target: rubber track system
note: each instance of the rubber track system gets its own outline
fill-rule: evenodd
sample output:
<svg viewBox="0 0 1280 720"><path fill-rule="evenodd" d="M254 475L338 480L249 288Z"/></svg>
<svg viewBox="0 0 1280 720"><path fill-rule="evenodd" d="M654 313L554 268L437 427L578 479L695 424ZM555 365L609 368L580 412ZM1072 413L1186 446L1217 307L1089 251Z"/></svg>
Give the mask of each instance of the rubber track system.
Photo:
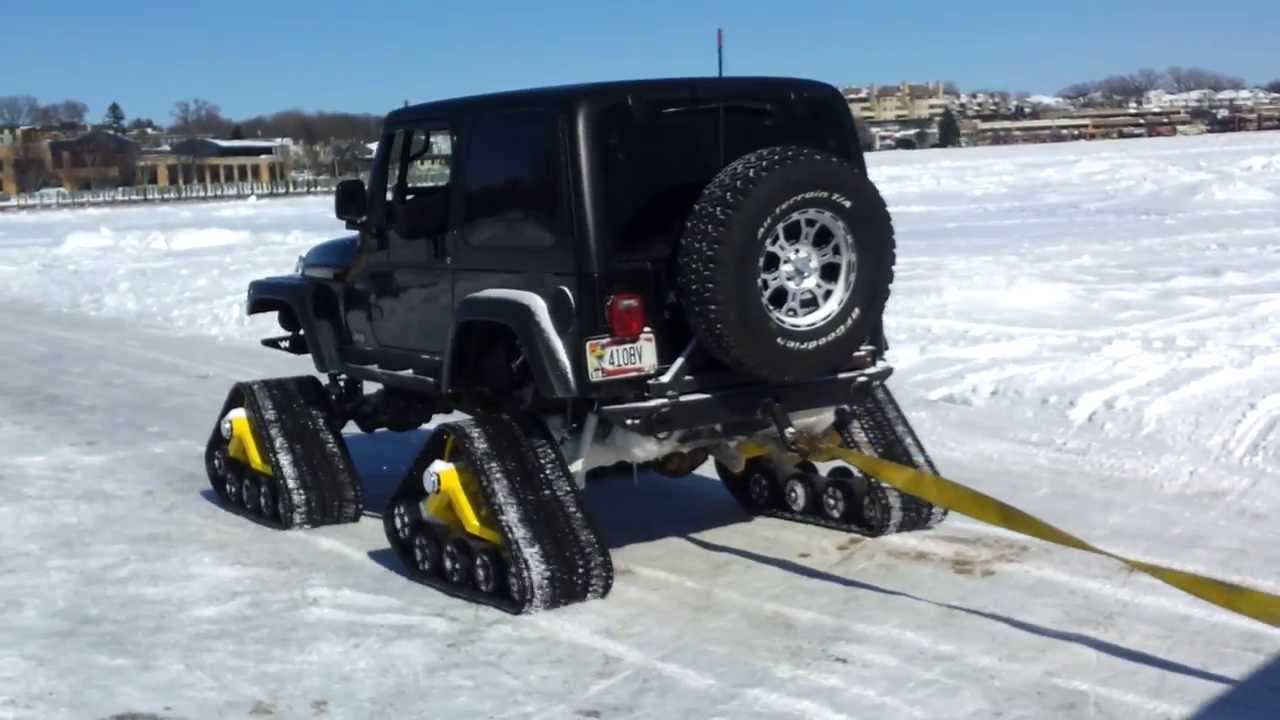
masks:
<svg viewBox="0 0 1280 720"><path fill-rule="evenodd" d="M813 466L795 468L791 475L781 475L762 458L750 461L743 473L733 473L717 463L717 471L731 493L747 512L871 537L930 528L945 519L946 511L870 478L843 463L823 477ZM845 447L936 473L936 469L889 390L881 382L857 389L850 405L837 409L835 426ZM783 484L793 475L803 476L813 496L806 509L799 511L789 508ZM852 507L842 512L827 512L824 506L826 487L838 481L850 490ZM770 497L753 496L750 486L753 472L762 475L772 487Z"/></svg>
<svg viewBox="0 0 1280 720"><path fill-rule="evenodd" d="M433 460L442 457L446 435L459 445L455 462L469 466L503 537L502 558L512 576L507 585L518 584L520 592L485 593L468 584L451 582L437 573L421 573L414 559L412 548L398 538L390 522L386 522L388 539L411 579L448 594L516 614L555 608L607 595L614 579L611 559L582 506L573 478L547 430L535 419L522 419L503 414L489 414L438 426L389 501L388 508L406 500L419 504L425 496L422 477Z"/></svg>
<svg viewBox="0 0 1280 720"><path fill-rule="evenodd" d="M935 474L938 472L893 396L882 383L877 383L856 394L854 400L848 408L838 412L836 426L845 447ZM886 495L890 508L890 523L883 534L912 531L934 527L946 518L947 511L868 477L867 482L880 487Z"/></svg>
<svg viewBox="0 0 1280 720"><path fill-rule="evenodd" d="M280 529L311 527L356 522L363 512L360 480L331 410L327 394L320 382L311 375L238 383L231 388L218 419L236 408L244 408L257 444L272 469L272 476L263 475L237 463L223 461L224 473L217 472L214 456L227 445L216 423L206 448L206 463L212 487L227 508L260 523ZM243 488L253 488L253 498L264 492L273 493L274 510L266 503L245 502L248 493ZM242 487L236 498L228 497L227 480L240 481Z"/></svg>

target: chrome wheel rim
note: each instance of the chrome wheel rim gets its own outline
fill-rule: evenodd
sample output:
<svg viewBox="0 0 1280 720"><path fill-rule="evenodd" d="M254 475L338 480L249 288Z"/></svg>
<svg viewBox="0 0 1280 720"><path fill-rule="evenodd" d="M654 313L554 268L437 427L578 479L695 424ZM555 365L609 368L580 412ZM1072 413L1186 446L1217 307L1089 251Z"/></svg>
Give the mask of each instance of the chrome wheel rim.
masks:
<svg viewBox="0 0 1280 720"><path fill-rule="evenodd" d="M845 222L829 211L817 208L804 208L791 213L777 225L767 239L759 259L759 289L762 303L771 319L781 326L795 330L808 330L822 325L839 313L852 293L857 267L857 256L852 234Z"/></svg>

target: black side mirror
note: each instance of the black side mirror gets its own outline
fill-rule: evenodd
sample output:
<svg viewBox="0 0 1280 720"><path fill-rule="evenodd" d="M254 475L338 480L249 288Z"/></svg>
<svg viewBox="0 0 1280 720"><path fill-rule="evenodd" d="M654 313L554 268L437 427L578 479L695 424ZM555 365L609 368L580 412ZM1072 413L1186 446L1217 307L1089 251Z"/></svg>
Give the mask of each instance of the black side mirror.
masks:
<svg viewBox="0 0 1280 720"><path fill-rule="evenodd" d="M338 219L346 221L348 224L357 223L365 219L367 215L367 193L364 182L359 179L348 179L338 183L335 193L335 213Z"/></svg>

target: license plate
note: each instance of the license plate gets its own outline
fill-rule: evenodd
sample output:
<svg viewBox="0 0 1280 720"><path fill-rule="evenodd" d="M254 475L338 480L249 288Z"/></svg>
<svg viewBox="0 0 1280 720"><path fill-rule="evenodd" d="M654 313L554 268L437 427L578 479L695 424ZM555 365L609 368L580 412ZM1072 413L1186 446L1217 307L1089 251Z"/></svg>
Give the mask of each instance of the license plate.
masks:
<svg viewBox="0 0 1280 720"><path fill-rule="evenodd" d="M658 363L655 336L650 333L646 333L633 340L629 339L603 338L591 339L586 342L586 354L589 377L593 382L633 376L650 375L656 372Z"/></svg>

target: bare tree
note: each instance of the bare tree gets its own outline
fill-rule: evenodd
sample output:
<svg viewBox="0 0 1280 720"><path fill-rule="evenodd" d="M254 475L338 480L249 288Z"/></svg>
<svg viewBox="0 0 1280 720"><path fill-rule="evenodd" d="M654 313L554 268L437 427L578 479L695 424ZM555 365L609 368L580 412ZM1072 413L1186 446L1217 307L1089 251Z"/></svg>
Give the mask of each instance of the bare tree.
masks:
<svg viewBox="0 0 1280 720"><path fill-rule="evenodd" d="M1144 92L1135 75L1113 75L1106 78L1099 83L1098 89L1104 96L1113 101L1128 101L1142 99Z"/></svg>
<svg viewBox="0 0 1280 720"><path fill-rule="evenodd" d="M1164 74L1152 68L1141 68L1129 76L1133 87L1138 90L1143 94L1166 86L1167 80Z"/></svg>
<svg viewBox="0 0 1280 720"><path fill-rule="evenodd" d="M85 103L75 100L68 99L60 102L40 106L34 119L36 124L48 126L53 126L63 124L70 124L83 125L88 112L88 107Z"/></svg>
<svg viewBox="0 0 1280 720"><path fill-rule="evenodd" d="M230 132L233 124L222 116L220 106L203 99L196 98L176 102L171 113L174 121L170 129L174 132L190 136L201 135L225 135Z"/></svg>
<svg viewBox="0 0 1280 720"><path fill-rule="evenodd" d="M0 97L0 125L17 126L31 124L35 122L39 104L35 97L28 95L18 95Z"/></svg>
<svg viewBox="0 0 1280 720"><path fill-rule="evenodd" d="M1058 96L1071 100L1080 100L1085 98L1094 92L1096 88L1096 84L1091 82L1083 82L1070 85L1060 90Z"/></svg>
<svg viewBox="0 0 1280 720"><path fill-rule="evenodd" d="M1179 66L1172 66L1167 71L1170 87L1177 92L1184 92L1203 89L1218 91L1237 89L1243 89L1246 85L1242 78L1223 74L1197 67L1184 68Z"/></svg>

